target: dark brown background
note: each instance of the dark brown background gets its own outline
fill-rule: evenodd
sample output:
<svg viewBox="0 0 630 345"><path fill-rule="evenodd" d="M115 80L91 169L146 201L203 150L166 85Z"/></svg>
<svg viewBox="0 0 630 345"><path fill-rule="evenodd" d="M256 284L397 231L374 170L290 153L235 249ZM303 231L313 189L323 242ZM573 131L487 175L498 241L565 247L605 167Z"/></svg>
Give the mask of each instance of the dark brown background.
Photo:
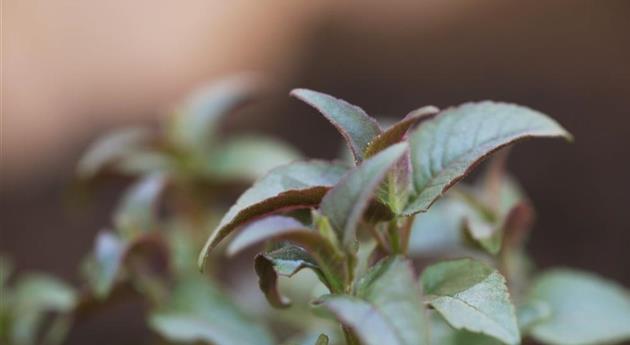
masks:
<svg viewBox="0 0 630 345"><path fill-rule="evenodd" d="M624 1L522 3L518 7L514 3L488 2L447 19L410 14L393 14L348 16L344 11L333 11L308 26L294 59L291 76L279 78L279 90L268 100L249 108L228 121L228 130L255 130L276 134L297 146L310 156L331 158L337 153L341 141L332 127L311 109L286 95L291 87L307 87L327 92L360 105L372 115L403 116L407 111L423 105L432 104L442 107L470 100L494 99L524 104L552 115L577 137L574 145L556 141L533 141L519 145L512 153L510 168L521 181L537 208L538 219L529 247L535 260L541 267L570 266L592 271L630 286L630 96L630 2ZM1 229L0 252L10 254L20 270L45 270L76 282L77 263L90 247L96 231L109 224L108 215L122 184L118 181L104 186L90 207L77 210L67 206L67 190L77 158L89 141L108 126L86 127L69 148L55 156L53 164L35 162L23 178L3 178L0 206ZM82 323L72 334L71 343L79 344L88 338L92 344L140 341L144 336L137 306L122 305L114 308L106 315ZM151 109L137 109L127 115L131 118ZM120 315L124 315L124 325L120 324Z"/></svg>

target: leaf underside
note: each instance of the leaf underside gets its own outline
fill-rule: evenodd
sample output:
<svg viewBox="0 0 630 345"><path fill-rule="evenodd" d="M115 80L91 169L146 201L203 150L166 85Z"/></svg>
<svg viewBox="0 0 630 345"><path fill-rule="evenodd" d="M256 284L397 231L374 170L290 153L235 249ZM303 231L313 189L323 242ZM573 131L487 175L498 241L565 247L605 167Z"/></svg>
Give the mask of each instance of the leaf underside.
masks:
<svg viewBox="0 0 630 345"><path fill-rule="evenodd" d="M324 194L341 178L346 169L343 165L318 161L308 161L306 162L297 162L276 168L271 171L240 196L235 205L231 207L207 241L200 255L198 263L199 267L203 268L208 252L236 228L251 220L276 211L297 208L317 206Z"/></svg>

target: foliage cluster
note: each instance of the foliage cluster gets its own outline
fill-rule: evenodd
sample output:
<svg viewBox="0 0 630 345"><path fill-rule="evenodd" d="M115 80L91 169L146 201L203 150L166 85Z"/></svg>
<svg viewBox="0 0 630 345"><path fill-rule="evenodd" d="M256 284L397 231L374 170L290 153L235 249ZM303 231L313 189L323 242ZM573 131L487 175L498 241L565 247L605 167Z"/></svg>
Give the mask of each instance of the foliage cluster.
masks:
<svg viewBox="0 0 630 345"><path fill-rule="evenodd" d="M550 345L580 345L618 343L630 339L630 298L627 290L612 281L572 269L537 271L523 248L534 219L534 209L517 181L504 170L508 146L528 138L573 138L562 126L542 113L519 105L488 101L469 103L441 110L431 106L416 109L385 129L361 108L322 93L304 89L292 90L292 95L317 109L336 127L346 142L352 158L347 161L303 160L295 150L277 140L249 135L225 139L219 137L218 120L252 97L255 88L251 80L236 78L221 82L191 97L159 131L137 128L119 130L96 142L79 163L79 175L86 181L109 171L138 179L124 195L112 219L112 230L103 230L82 266L84 286L78 290L49 276L34 273L9 282L10 266L5 259L0 267L3 302L0 309L0 340L14 345L61 343L71 323L128 294L142 295L147 307L147 323L163 343L207 343L219 345L316 344L410 345L519 344L526 336ZM250 298L252 285L244 278L226 286L220 277L244 275L215 251L232 256L263 247L253 260L259 286L269 305L261 305ZM226 188L256 180L221 218L221 201ZM483 174L471 185L460 181L490 155Z"/></svg>

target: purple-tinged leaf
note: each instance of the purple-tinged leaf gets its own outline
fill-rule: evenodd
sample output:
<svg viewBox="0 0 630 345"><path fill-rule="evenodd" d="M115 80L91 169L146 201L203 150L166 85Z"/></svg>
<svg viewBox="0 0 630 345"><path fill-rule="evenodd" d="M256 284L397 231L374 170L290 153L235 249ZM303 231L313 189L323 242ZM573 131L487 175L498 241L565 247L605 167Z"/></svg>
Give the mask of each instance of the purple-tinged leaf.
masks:
<svg viewBox="0 0 630 345"><path fill-rule="evenodd" d="M392 166L400 159L408 148L407 143L398 143L380 152L352 170L332 189L323 197L320 208L323 214L327 216L342 243L347 246L355 240L357 226L366 208L373 197L376 189Z"/></svg>
<svg viewBox="0 0 630 345"><path fill-rule="evenodd" d="M400 121L396 123L375 137L367 146L364 153L365 158L368 158L388 147L402 140L409 129L416 124L420 122L431 118L439 112L439 109L433 106L425 106L409 113Z"/></svg>
<svg viewBox="0 0 630 345"><path fill-rule="evenodd" d="M469 103L442 111L437 117L427 121L409 135L413 173L414 197L403 213L409 215L426 211L438 197L461 179L482 160L495 151L505 146L527 138L542 137L563 137L570 140L572 136L556 122L540 112L524 107L511 104L486 101L478 103Z"/></svg>
<svg viewBox="0 0 630 345"><path fill-rule="evenodd" d="M328 119L337 129L344 138L353 154L355 162L358 163L362 161L364 157L364 153L370 142L382 132L376 120L367 115L362 109L349 103L326 94L306 89L295 89L291 91L291 95L314 107Z"/></svg>
<svg viewBox="0 0 630 345"><path fill-rule="evenodd" d="M207 241L199 257L198 263L199 267L203 268L208 253L224 238L239 226L267 214L287 209L313 207L319 204L323 196L331 187L337 183L346 170L344 166L337 164L320 161L310 161L306 162L297 162L276 168L271 171L240 196L235 205L231 207Z"/></svg>
<svg viewBox="0 0 630 345"><path fill-rule="evenodd" d="M250 246L269 240L278 240L287 241L299 246L305 250L314 260L320 268L325 279L323 283L327 285L332 291L339 291L350 279L350 274L345 263L344 254L335 247L330 241L314 230L306 227L292 218L281 216L270 216L249 225L239 232L229 246L227 250L228 255L233 255Z"/></svg>
<svg viewBox="0 0 630 345"><path fill-rule="evenodd" d="M289 299L281 294L278 288L278 276L282 276L291 277L302 269L306 268L310 268L320 274L318 266L314 259L305 251L301 248L293 245L288 245L269 252L258 254L255 259L255 270L259 278L259 286L265 295L269 303L276 308L284 308L288 307L292 304Z"/></svg>

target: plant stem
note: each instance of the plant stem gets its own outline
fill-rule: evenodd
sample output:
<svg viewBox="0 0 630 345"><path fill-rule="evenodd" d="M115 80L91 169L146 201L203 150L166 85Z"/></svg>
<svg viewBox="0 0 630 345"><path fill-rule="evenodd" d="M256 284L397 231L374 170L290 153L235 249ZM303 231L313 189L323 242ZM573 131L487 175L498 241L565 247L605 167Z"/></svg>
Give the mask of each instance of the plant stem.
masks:
<svg viewBox="0 0 630 345"><path fill-rule="evenodd" d="M401 247L399 230L398 228L396 219L393 220L388 223L388 233L390 242L390 246L392 250L392 252L396 254L400 254L401 252Z"/></svg>
<svg viewBox="0 0 630 345"><path fill-rule="evenodd" d="M409 244L411 232L412 225L415 218L415 214L411 216L407 217L403 226L400 231L401 250L402 254L406 256L408 253Z"/></svg>

